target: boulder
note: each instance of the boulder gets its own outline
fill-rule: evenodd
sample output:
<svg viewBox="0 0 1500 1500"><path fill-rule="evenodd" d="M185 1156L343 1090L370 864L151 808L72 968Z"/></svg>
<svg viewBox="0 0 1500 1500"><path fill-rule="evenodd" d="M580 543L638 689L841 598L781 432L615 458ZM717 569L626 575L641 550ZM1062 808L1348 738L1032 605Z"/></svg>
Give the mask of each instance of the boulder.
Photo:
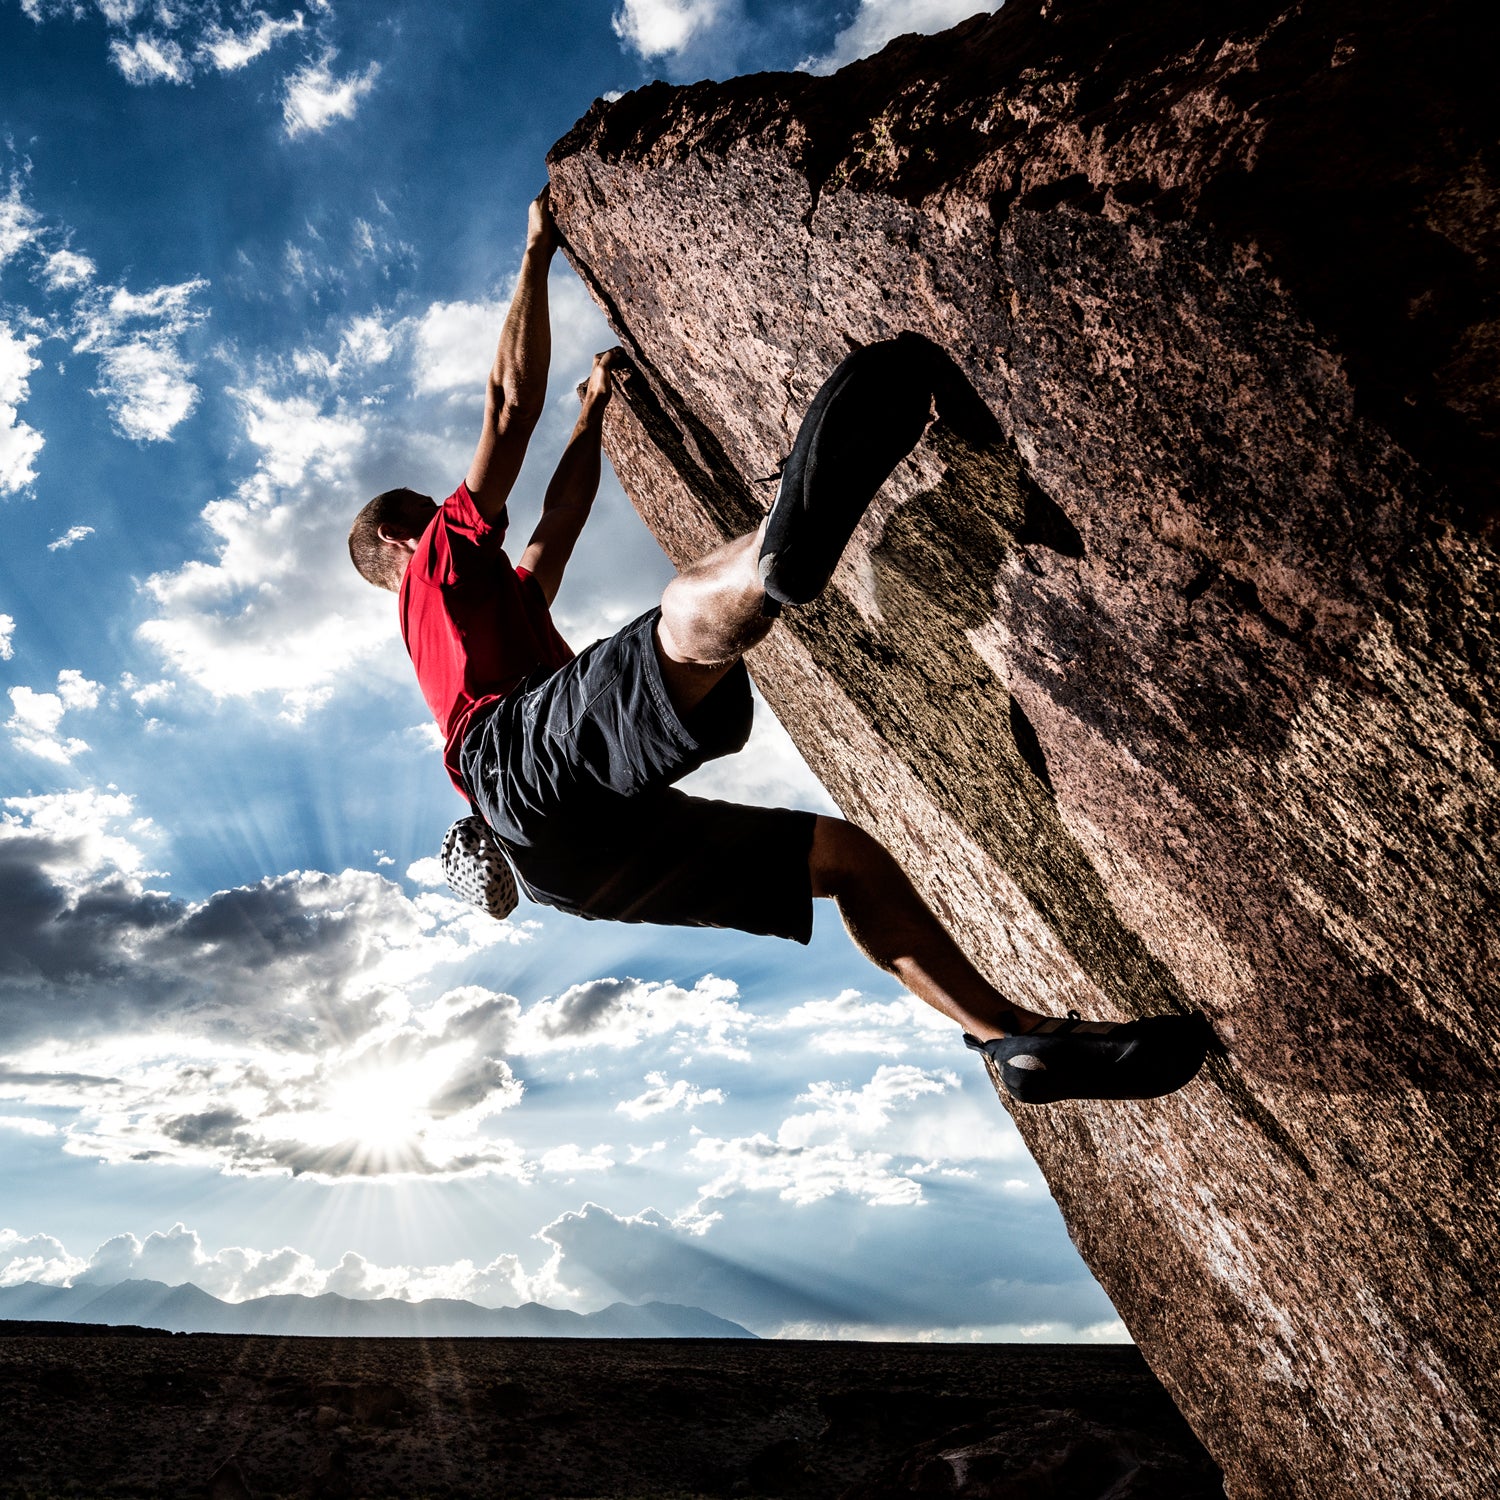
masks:
<svg viewBox="0 0 1500 1500"><path fill-rule="evenodd" d="M607 424L606 448L627 492L676 563L759 523L807 401L849 347L914 328L948 348L996 419L992 442L968 442L936 425L875 501L825 597L786 616L750 660L762 693L843 810L887 843L975 960L1029 1007L1111 1018L1202 1008L1221 1044L1201 1079L1166 1101L1014 1108L1083 1255L1239 1497L1467 1496L1500 1492L1500 1325L1494 1315L1497 1077L1496 446L1500 439L1500 112L1489 69L1500 41L1494 9L1375 0L1011 1L935 38L906 38L829 78L771 74L675 89L659 84L594 107L550 155L553 200L570 256L637 365Z"/></svg>

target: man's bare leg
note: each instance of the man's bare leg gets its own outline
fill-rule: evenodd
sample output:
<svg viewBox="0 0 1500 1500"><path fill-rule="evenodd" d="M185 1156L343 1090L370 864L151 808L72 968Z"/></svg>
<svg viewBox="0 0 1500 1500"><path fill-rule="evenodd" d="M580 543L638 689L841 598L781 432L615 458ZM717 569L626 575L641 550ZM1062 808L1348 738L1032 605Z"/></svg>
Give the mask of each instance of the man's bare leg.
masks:
<svg viewBox="0 0 1500 1500"><path fill-rule="evenodd" d="M1045 1019L1005 999L971 964L924 903L890 853L864 831L836 818L818 817L809 862L814 895L834 898L855 943L876 965L895 975L915 994L981 1040L1023 1032ZM764 594L756 570L760 532L732 540L679 574L664 592L657 632L658 651L670 696L679 713L688 714L745 652L766 635L774 622L763 613Z"/></svg>
<svg viewBox="0 0 1500 1500"><path fill-rule="evenodd" d="M818 817L810 859L814 895L834 897L852 940L877 966L895 975L913 994L957 1022L967 1032L982 1040L1026 1032L1045 1018L1004 998L970 963L919 896L893 857L878 841L854 825L834 818Z"/></svg>

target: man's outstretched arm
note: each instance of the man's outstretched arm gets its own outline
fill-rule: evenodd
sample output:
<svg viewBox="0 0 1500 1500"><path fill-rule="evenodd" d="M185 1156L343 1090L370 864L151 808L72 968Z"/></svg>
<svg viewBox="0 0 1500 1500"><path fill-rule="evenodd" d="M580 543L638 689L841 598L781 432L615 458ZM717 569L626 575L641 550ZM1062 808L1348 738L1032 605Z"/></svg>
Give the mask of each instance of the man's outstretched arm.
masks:
<svg viewBox="0 0 1500 1500"><path fill-rule="evenodd" d="M546 492L541 518L517 564L536 576L549 605L553 602L575 543L591 511L601 474L601 443L604 411L616 380L623 372L624 351L616 348L597 355L582 397L582 408L569 441Z"/></svg>
<svg viewBox="0 0 1500 1500"><path fill-rule="evenodd" d="M517 284L507 315L488 382L483 429L466 478L467 487L481 515L492 520L501 513L521 467L531 435L544 407L551 346L547 286L548 270L557 243L546 188L530 206L527 243Z"/></svg>

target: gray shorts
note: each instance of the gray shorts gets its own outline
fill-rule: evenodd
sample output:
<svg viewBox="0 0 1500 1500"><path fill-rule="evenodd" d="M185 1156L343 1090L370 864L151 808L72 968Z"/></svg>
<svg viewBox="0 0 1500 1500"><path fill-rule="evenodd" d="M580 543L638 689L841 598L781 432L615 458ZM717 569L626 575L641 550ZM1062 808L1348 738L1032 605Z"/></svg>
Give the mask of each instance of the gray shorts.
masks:
<svg viewBox="0 0 1500 1500"><path fill-rule="evenodd" d="M815 820L813 813L753 807L684 795L672 785L710 759L742 749L749 735L753 708L746 668L739 662L686 719L670 703L654 641L656 608L549 674L537 673L469 727L459 765L468 793L505 846L532 897L543 904L583 917L677 925L725 927L808 942L813 922L808 860Z"/></svg>

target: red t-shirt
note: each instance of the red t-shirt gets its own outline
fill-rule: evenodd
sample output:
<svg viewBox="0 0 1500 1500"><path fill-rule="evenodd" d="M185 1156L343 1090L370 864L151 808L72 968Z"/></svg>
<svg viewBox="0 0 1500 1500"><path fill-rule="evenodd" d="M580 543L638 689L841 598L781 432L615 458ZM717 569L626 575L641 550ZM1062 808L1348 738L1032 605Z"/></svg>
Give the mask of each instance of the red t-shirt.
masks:
<svg viewBox="0 0 1500 1500"><path fill-rule="evenodd" d="M504 510L493 524L479 513L464 483L441 505L412 554L399 593L401 631L425 698L445 738L445 764L456 787L462 792L458 761L463 739L476 711L504 697L537 667L559 668L575 655L555 629L541 586L528 570L514 568L502 548L508 517Z"/></svg>

